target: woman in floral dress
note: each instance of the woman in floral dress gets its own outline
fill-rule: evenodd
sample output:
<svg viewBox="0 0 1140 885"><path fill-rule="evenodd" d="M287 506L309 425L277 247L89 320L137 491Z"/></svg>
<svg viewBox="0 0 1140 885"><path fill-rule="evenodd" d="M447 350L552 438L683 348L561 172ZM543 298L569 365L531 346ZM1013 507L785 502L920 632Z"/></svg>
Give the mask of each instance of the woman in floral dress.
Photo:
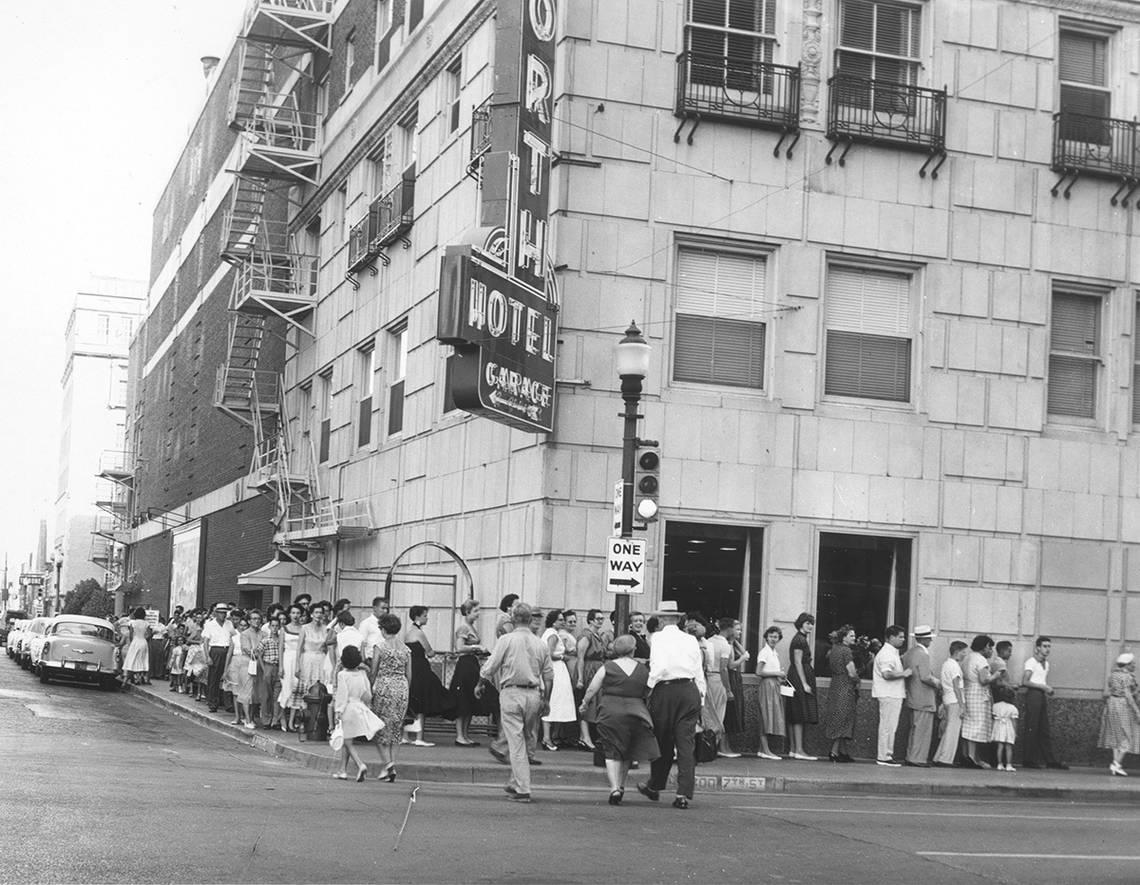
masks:
<svg viewBox="0 0 1140 885"><path fill-rule="evenodd" d="M397 750L402 737L404 719L408 711L409 687L412 674L411 651L400 638L402 625L399 618L390 613L379 617L378 623L383 639L374 648L370 676L372 684L372 710L385 724L375 734L373 739L385 764L377 779L393 782L396 778L395 766Z"/></svg>
<svg viewBox="0 0 1140 885"><path fill-rule="evenodd" d="M987 635L976 635L971 644L971 649L962 665L965 703L962 712L961 737L965 742L964 758L969 766L986 769L992 768L989 763L979 758L980 747L990 742L992 726L992 697L989 685L997 675L991 671L989 661L994 649L994 640Z"/></svg>

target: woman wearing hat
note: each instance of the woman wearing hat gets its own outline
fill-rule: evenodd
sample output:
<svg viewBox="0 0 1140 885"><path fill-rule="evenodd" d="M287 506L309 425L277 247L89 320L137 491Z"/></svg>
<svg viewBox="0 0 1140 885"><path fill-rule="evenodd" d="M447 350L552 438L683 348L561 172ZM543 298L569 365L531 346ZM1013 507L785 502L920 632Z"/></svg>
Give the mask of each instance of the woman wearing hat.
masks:
<svg viewBox="0 0 1140 885"><path fill-rule="evenodd" d="M1105 707L1097 746L1112 750L1113 760L1109 767L1110 773L1117 776L1128 776L1123 764L1126 754L1140 752L1140 707L1137 702L1137 682L1134 675L1136 659L1132 653L1122 653L1117 657L1113 671L1109 675Z"/></svg>

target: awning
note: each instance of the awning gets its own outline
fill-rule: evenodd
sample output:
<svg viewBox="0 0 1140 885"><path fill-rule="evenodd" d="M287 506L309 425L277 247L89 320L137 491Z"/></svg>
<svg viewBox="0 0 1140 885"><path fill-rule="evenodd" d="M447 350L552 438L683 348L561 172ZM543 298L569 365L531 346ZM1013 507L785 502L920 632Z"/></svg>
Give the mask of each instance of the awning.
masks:
<svg viewBox="0 0 1140 885"><path fill-rule="evenodd" d="M247 573L239 574L237 578L237 585L286 586L292 587L296 564L291 562L284 562L275 558L259 568Z"/></svg>

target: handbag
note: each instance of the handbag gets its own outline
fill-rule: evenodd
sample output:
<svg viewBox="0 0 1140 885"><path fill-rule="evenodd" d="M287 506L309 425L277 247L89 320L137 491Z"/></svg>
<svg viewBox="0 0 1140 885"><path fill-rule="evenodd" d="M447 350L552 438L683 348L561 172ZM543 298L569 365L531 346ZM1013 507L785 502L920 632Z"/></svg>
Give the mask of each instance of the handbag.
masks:
<svg viewBox="0 0 1140 885"><path fill-rule="evenodd" d="M342 725L338 721L329 738L329 745L334 752L338 752L344 747L344 739Z"/></svg>
<svg viewBox="0 0 1140 885"><path fill-rule="evenodd" d="M713 762L717 757L719 743L717 733L709 729L704 729L695 735L695 760L697 764Z"/></svg>
<svg viewBox="0 0 1140 885"><path fill-rule="evenodd" d="M781 682L779 688L780 694L785 697L794 697L796 693L795 686L785 677Z"/></svg>
<svg viewBox="0 0 1140 885"><path fill-rule="evenodd" d="M256 659L251 659L247 666L247 671L250 676L256 676L258 672L258 665Z"/></svg>

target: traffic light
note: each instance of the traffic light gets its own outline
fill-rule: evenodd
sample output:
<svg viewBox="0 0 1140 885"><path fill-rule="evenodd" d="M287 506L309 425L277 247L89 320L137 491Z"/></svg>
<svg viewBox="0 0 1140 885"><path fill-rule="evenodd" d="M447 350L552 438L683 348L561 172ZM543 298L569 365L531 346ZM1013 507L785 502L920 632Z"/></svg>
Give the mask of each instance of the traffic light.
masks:
<svg viewBox="0 0 1140 885"><path fill-rule="evenodd" d="M634 519L642 523L654 522L658 516L659 473L660 457L657 451L651 448L640 453L637 461L639 472L635 485ZM655 446L657 442L643 441L642 446L651 444Z"/></svg>

